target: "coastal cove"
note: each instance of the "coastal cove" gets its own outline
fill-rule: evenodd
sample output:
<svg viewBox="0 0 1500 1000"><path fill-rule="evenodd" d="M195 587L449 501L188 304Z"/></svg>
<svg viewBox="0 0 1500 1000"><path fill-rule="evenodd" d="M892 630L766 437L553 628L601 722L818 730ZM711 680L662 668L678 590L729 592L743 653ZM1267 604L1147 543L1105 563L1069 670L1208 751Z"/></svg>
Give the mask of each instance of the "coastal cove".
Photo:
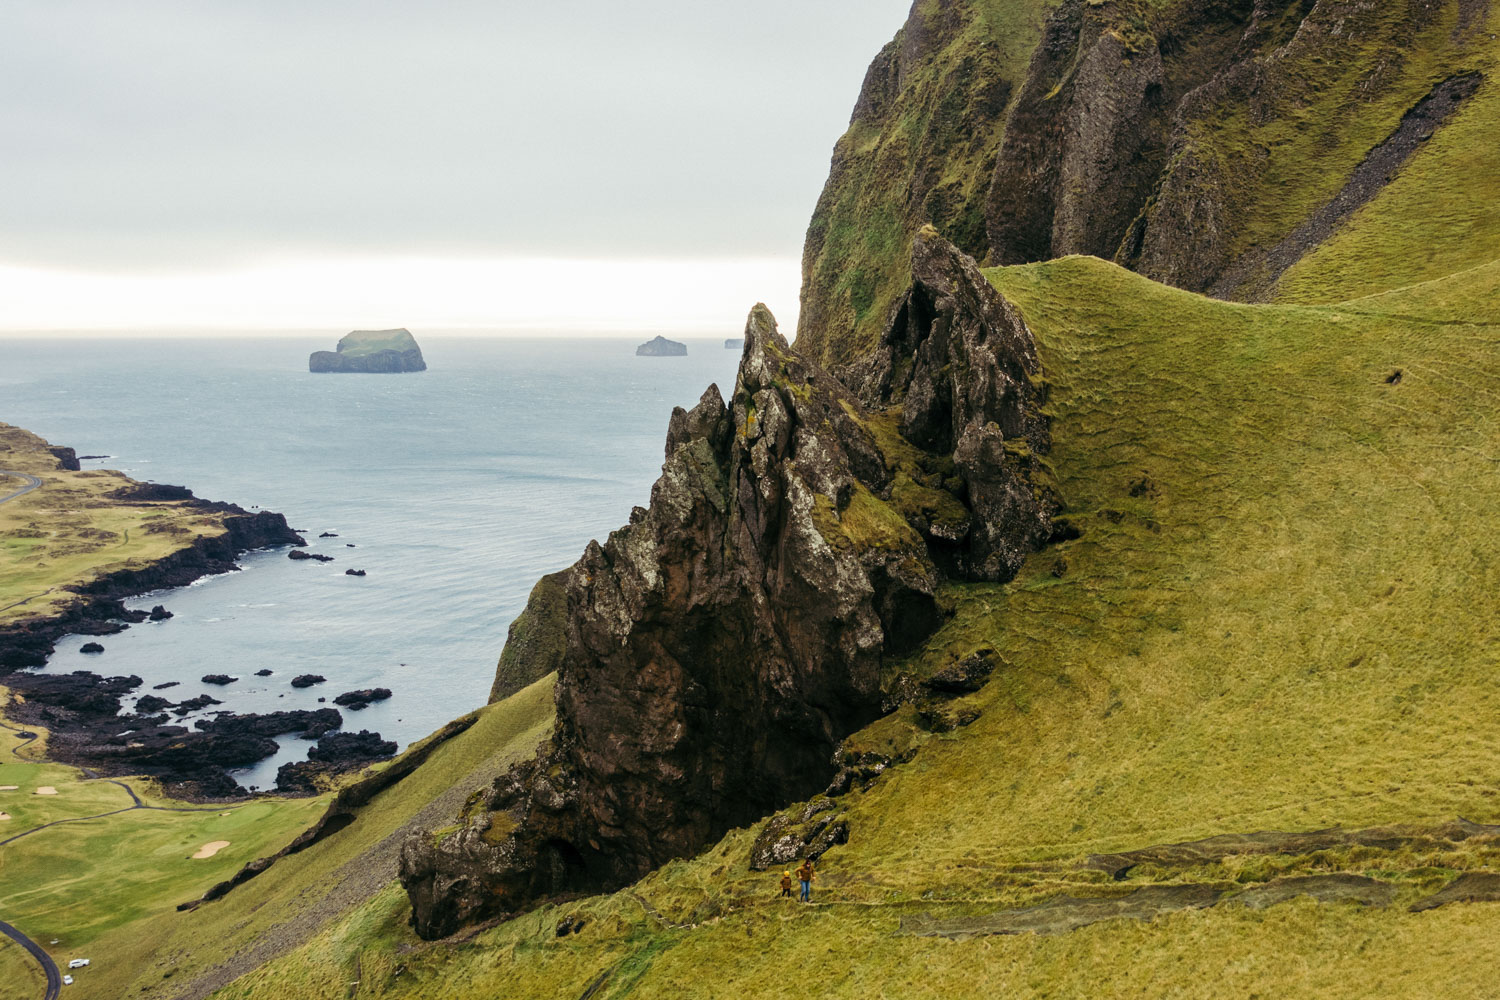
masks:
<svg viewBox="0 0 1500 1000"><path fill-rule="evenodd" d="M329 562L288 560L285 549L248 553L242 570L126 602L133 609L165 604L175 617L102 638L103 654L81 654L84 637L63 638L45 670L140 676L145 682L124 704L151 693L177 702L206 694L222 702L186 718L187 725L213 711L264 712L325 707L346 690L387 686L394 697L359 711L344 710L346 732L369 728L404 747L485 700L507 627L539 576L573 562L591 537L601 539L646 500L660 463L662 437L672 406L692 404L710 382L731 385L738 354L716 341L692 340L688 358L635 358L631 339L477 340L422 337L430 369L418 378L320 378L304 368L315 339L0 341L0 417L94 458L83 467L119 469L137 480L184 484L198 495L281 512ZM281 753L236 776L247 786L270 787L279 764L305 757L309 742L283 737ZM326 682L299 690L289 682L300 674L322 675ZM200 681L213 673L239 678L223 687Z"/></svg>

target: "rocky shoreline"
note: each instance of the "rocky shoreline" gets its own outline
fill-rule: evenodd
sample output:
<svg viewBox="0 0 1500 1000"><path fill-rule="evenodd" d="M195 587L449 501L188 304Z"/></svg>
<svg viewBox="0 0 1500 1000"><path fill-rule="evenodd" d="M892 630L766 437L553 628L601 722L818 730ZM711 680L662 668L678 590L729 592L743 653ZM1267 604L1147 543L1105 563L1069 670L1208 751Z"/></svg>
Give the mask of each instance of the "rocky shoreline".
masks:
<svg viewBox="0 0 1500 1000"><path fill-rule="evenodd" d="M5 707L7 716L19 723L48 729L48 753L51 759L105 775L149 775L161 781L168 795L194 801L243 797L246 793L225 770L249 766L278 752L275 737L293 733L317 742L313 759L282 767L275 790L288 794L316 794L329 777L392 756L397 748L374 733L342 734L343 714L333 708L244 715L225 713L196 721L192 729L171 719L208 706L198 701L176 703L153 695L138 701L136 713L121 714L121 698L144 684L139 676L107 677L87 671L43 675L24 668L44 666L59 640L68 635L111 636L145 619L170 617L166 610L140 611L126 608L125 600L156 591L186 586L201 578L238 570L237 558L250 550L307 544L281 514L265 511L252 513L234 504L201 500L184 487L136 483L117 492L117 499L134 503L168 502L185 505L198 512L223 514L224 534L201 538L143 568L117 570L74 590L78 597L59 614L23 619L0 628L0 683L23 699Z"/></svg>
<svg viewBox="0 0 1500 1000"><path fill-rule="evenodd" d="M285 545L302 546L307 542L289 527L283 515L266 511L251 513L233 504L194 499L190 491L177 487L144 484L125 498L134 502L187 499L195 510L224 513L225 534L201 538L142 569L123 569L103 576L75 591L80 597L61 614L22 620L0 628L0 679L20 668L44 665L59 639L70 634L101 636L122 632L131 624L146 620L151 612L127 610L123 601L155 591L186 586L204 577L238 570L237 557L248 551Z"/></svg>

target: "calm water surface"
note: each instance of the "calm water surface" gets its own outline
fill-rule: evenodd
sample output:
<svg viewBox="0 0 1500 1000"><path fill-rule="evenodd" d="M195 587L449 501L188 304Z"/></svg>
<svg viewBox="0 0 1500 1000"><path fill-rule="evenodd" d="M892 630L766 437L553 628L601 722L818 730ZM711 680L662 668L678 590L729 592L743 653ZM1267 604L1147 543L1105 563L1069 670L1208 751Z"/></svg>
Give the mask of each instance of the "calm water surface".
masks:
<svg viewBox="0 0 1500 1000"><path fill-rule="evenodd" d="M179 681L163 694L175 701L208 692L236 712L318 707L318 701L358 687L389 686L393 699L345 716L345 729L373 729L405 746L485 700L505 633L538 577L574 562L587 542L624 523L658 474L671 407L692 405L711 381L730 393L739 356L716 340L689 339L686 358L636 358L633 339L421 339L429 371L402 375L312 375L305 358L337 337L315 339L181 340L0 340L0 418L85 454L110 455L84 467L120 469L137 479L186 485L202 497L282 512L331 563L287 560L284 550L245 556L243 570L130 603L137 608L164 602L176 617L105 638L102 656L78 654L81 638L62 641L46 670L137 674L151 685ZM279 756L237 775L244 784L270 786L279 763L304 757L308 744L288 737ZM323 674L328 683L298 691L287 682L298 673ZM207 673L230 673L241 680L222 689L199 683ZM344 575L350 567L368 571L364 579Z"/></svg>

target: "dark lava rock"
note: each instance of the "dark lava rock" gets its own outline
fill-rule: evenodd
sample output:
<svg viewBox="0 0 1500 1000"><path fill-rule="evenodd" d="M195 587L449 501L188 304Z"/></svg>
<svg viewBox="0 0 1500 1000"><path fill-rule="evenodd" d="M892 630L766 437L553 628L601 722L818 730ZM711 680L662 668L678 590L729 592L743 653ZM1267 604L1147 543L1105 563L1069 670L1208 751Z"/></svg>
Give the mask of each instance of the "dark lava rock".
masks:
<svg viewBox="0 0 1500 1000"><path fill-rule="evenodd" d="M319 553L309 552L303 549L292 549L288 554L288 558L294 560L313 560L321 562L332 562L334 557Z"/></svg>
<svg viewBox="0 0 1500 1000"><path fill-rule="evenodd" d="M5 686L24 697L29 705L63 710L83 715L112 718L120 712L120 698L141 685L144 681L137 676L102 677L88 671L75 671L67 674L40 674L18 673L7 678ZM42 712L37 721L48 722L56 721L61 717L54 713Z"/></svg>
<svg viewBox="0 0 1500 1000"><path fill-rule="evenodd" d="M345 569L345 575L349 576L362 577L366 576L366 571L362 569Z"/></svg>
<svg viewBox="0 0 1500 1000"><path fill-rule="evenodd" d="M901 299L877 351L845 374L869 406L882 409L899 402L901 436L927 451L950 455L962 482L968 518L919 517L917 526L932 547L934 557L949 576L1002 583L1014 577L1026 555L1042 547L1052 536L1052 516L1059 507L1041 458L1050 450L1050 433L1042 408L1046 401L1045 386L1033 380L1041 372L1034 341L1018 310L992 288L974 263L929 227L923 227L912 244L913 285Z"/></svg>
<svg viewBox="0 0 1500 1000"><path fill-rule="evenodd" d="M942 669L925 680L924 685L934 693L950 695L959 695L978 691L995 668L998 657L993 649L984 648L958 662Z"/></svg>
<svg viewBox="0 0 1500 1000"><path fill-rule="evenodd" d="M173 613L167 611L163 605L156 605L149 612L148 618L153 621L160 621L169 619L173 617Z"/></svg>
<svg viewBox="0 0 1500 1000"><path fill-rule="evenodd" d="M325 677L321 675L311 674L304 674L296 676L291 682L291 686L300 689L309 687L326 681Z"/></svg>
<svg viewBox="0 0 1500 1000"><path fill-rule="evenodd" d="M304 760L283 764L278 769L275 781L276 790L282 794L293 796L310 796L318 794L321 790L317 779L328 773L326 766L318 763Z"/></svg>
<svg viewBox="0 0 1500 1000"><path fill-rule="evenodd" d="M170 707L174 704L166 699L153 695L144 695L138 699L134 707L137 714L144 714L155 713Z"/></svg>
<svg viewBox="0 0 1500 1000"><path fill-rule="evenodd" d="M354 331L341 338L334 351L320 351L310 354L308 371L316 373L393 373L426 371L426 366L417 342L408 330L400 328L374 331Z"/></svg>
<svg viewBox="0 0 1500 1000"><path fill-rule="evenodd" d="M49 446L48 450L58 462L58 469L68 471L81 471L79 460L74 449L70 447L60 446Z"/></svg>
<svg viewBox="0 0 1500 1000"><path fill-rule="evenodd" d="M254 676L261 677L267 677L272 676L274 672L271 669L263 668L256 671Z"/></svg>
<svg viewBox="0 0 1500 1000"><path fill-rule="evenodd" d="M223 735L243 735L269 737L298 732L300 739L319 739L341 727L342 715L335 709L325 708L314 710L295 710L261 714L223 715L211 720L199 720L196 728L205 732Z"/></svg>
<svg viewBox="0 0 1500 1000"><path fill-rule="evenodd" d="M784 866L801 859L818 859L831 847L849 842L849 828L847 818L831 798L819 797L789 812L778 813L762 829L751 849L750 868L759 871L778 866Z"/></svg>
<svg viewBox="0 0 1500 1000"><path fill-rule="evenodd" d="M212 674L204 676L200 679L202 683L223 686L233 683L238 681L239 678L224 674Z"/></svg>
<svg viewBox="0 0 1500 1000"><path fill-rule="evenodd" d="M196 499L192 491L186 487L170 484L148 483L133 483L113 491L109 496L115 499L141 503L170 502L188 501Z"/></svg>
<svg viewBox="0 0 1500 1000"><path fill-rule="evenodd" d="M325 531L319 534L318 538L334 538L339 537L337 533Z"/></svg>
<svg viewBox="0 0 1500 1000"><path fill-rule="evenodd" d="M363 709L373 702L389 699L392 695L391 689L381 687L369 689L362 689L344 693L334 698L334 704L347 707L353 710Z"/></svg>
<svg viewBox="0 0 1500 1000"><path fill-rule="evenodd" d="M309 752L309 760L333 763L366 762L389 758L397 752L396 742L383 740L379 734L364 729L356 733L335 732L323 737Z"/></svg>
<svg viewBox="0 0 1500 1000"><path fill-rule="evenodd" d="M80 647L80 653L93 654L101 653L105 650L101 643L93 642L87 642Z"/></svg>
<svg viewBox="0 0 1500 1000"><path fill-rule="evenodd" d="M177 686L181 683L176 681L171 681L156 685L153 686L152 690L162 690Z"/></svg>
<svg viewBox="0 0 1500 1000"><path fill-rule="evenodd" d="M345 543L345 547L349 548L353 548L358 547L353 543Z"/></svg>
<svg viewBox="0 0 1500 1000"><path fill-rule="evenodd" d="M650 341L640 345L635 352L637 356L652 356L656 357L669 356L685 356L688 352L686 346L679 342L669 340L661 336L657 336Z"/></svg>
<svg viewBox="0 0 1500 1000"><path fill-rule="evenodd" d="M275 788L283 794L304 796L318 794L328 783L327 779L339 774L358 769L376 761L389 758L396 752L397 746L394 742L382 740L378 734L362 731L356 734L332 733L323 737L317 745L309 751L309 760L287 763L278 769Z"/></svg>
<svg viewBox="0 0 1500 1000"><path fill-rule="evenodd" d="M913 246L913 282L874 360L853 374L860 394L791 348L763 305L751 312L735 391L728 406L711 386L692 411L675 410L669 423L665 463L649 505L565 572L565 653L557 670L554 733L537 755L498 779L483 809L444 839L414 836L403 845L398 873L413 905L413 926L423 938L445 936L465 923L524 909L544 896L615 888L828 785L838 741L881 714L881 665L916 648L942 621L934 595L943 577L1006 581L1024 557L1051 537L1052 494L1040 463L1049 443L1033 339L1017 311L980 275L975 264L929 230ZM882 452L871 407L900 410L901 455L920 455L925 503L912 505L893 491L898 456ZM512 676L522 681L541 667L520 661ZM925 516L927 505L958 511L945 519Z"/></svg>
<svg viewBox="0 0 1500 1000"><path fill-rule="evenodd" d="M223 704L220 700L215 699L205 694L178 703L178 707L173 711L175 715L184 716L212 705Z"/></svg>

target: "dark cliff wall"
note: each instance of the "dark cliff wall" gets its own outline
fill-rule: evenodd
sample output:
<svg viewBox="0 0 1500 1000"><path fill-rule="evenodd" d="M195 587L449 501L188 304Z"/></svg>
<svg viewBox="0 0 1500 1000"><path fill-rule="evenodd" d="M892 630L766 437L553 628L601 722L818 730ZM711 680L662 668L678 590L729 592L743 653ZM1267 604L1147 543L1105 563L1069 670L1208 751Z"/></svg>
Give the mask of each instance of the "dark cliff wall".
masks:
<svg viewBox="0 0 1500 1000"><path fill-rule="evenodd" d="M848 363L875 345L895 302L906 287L910 238L929 221L959 248L981 260L986 254L984 203L1013 92L1020 86L1044 16L1057 0L918 0L894 40L879 53L866 74L847 131L834 148L829 176L810 222L804 247L802 301L797 337L799 351L827 366Z"/></svg>
<svg viewBox="0 0 1500 1000"><path fill-rule="evenodd" d="M881 663L919 645L941 623L935 591L943 576L1004 581L1049 537L1055 504L1039 463L1049 443L1031 335L1017 314L953 246L926 229L910 254L916 266L901 315L858 375L858 393L788 344L763 306L751 312L735 393L727 404L712 386L692 411L675 411L668 431L667 458L650 504L564 574L566 641L556 683L557 729L538 758L499 780L483 812L447 838L414 837L404 848L401 871L420 934L444 935L466 921L518 910L551 893L617 887L827 784L839 741L881 713ZM557 595L540 591L526 616L545 619Z"/></svg>
<svg viewBox="0 0 1500 1000"><path fill-rule="evenodd" d="M926 221L978 260L1011 265L1081 252L1111 259L1169 284L1238 299L1266 299L1283 271L1329 236L1347 215L1378 192L1424 142L1390 143L1399 128L1445 80L1471 76L1488 41L1489 0L1372 3L1349 0L1136 0L985 3L916 3L906 25L870 66L849 130L836 145L829 178L809 228L804 254L799 348L829 365L849 363L871 348L904 286L906 238ZM1427 138L1468 98L1423 108Z"/></svg>

